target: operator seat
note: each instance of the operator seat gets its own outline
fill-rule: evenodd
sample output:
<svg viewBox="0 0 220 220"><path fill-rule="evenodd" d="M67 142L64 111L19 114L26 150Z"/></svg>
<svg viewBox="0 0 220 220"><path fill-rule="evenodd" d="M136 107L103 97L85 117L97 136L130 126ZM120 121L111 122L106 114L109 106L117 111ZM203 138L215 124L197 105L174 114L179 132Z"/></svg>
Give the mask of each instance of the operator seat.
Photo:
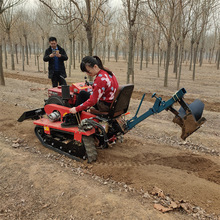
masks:
<svg viewBox="0 0 220 220"><path fill-rule="evenodd" d="M126 113L129 106L130 100L134 87L134 85L132 84L126 84L128 85L123 85L119 86L115 94L115 96L108 112L102 112L92 107L90 110L90 113L97 115L99 115L106 118L113 118L118 116L124 113Z"/></svg>

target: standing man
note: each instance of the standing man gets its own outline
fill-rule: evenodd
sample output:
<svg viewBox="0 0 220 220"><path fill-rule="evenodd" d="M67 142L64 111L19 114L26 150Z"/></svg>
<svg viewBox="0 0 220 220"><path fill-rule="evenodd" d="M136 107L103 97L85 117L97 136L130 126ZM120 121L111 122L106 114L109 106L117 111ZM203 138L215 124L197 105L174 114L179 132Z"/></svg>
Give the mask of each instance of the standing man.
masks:
<svg viewBox="0 0 220 220"><path fill-rule="evenodd" d="M57 39L54 37L50 37L49 40L50 47L47 49L46 49L43 60L46 62L49 62L48 69L48 78L50 78L52 82L52 86L55 87L57 87L59 83L59 85L67 85L66 82L65 77L66 79L66 73L64 63L64 61L68 60L68 57L64 49L60 47L57 43Z"/></svg>

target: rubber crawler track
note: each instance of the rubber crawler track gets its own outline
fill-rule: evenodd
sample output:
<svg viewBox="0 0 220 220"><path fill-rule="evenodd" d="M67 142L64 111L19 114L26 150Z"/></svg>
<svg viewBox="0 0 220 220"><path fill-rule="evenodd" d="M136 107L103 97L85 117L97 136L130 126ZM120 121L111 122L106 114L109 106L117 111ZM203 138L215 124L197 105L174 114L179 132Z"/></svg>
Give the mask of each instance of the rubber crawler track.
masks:
<svg viewBox="0 0 220 220"><path fill-rule="evenodd" d="M91 136L83 136L82 138L84 146L85 147L88 160L88 163L90 163L94 161L96 161L97 157L97 153L96 148L94 142L94 138Z"/></svg>

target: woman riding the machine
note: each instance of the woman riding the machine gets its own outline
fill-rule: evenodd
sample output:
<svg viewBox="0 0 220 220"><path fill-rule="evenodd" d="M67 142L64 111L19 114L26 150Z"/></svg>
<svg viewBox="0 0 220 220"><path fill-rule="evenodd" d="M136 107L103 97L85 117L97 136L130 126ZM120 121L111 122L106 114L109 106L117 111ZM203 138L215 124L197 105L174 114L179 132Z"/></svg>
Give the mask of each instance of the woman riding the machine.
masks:
<svg viewBox="0 0 220 220"><path fill-rule="evenodd" d="M114 74L109 70L103 67L102 61L101 61L99 57L95 56L87 56L82 59L80 66L82 72L86 72L88 76L93 77L95 77L93 85L93 89L92 93L84 91L81 91L78 96L76 102L76 106L70 109L70 113L76 114L74 113L80 112L89 108L93 106L100 111L105 112L103 111L108 111L114 98L114 96L118 88L118 83L116 78Z"/></svg>

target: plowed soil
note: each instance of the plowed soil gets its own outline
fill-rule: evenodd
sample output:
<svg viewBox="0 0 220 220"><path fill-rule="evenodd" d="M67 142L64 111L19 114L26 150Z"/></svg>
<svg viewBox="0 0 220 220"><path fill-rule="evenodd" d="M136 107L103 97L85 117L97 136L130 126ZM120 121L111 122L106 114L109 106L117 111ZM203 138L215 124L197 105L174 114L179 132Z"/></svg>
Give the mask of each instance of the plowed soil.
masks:
<svg viewBox="0 0 220 220"><path fill-rule="evenodd" d="M16 71L5 70L5 76L6 86L0 86L1 97L0 136L0 219L195 219L220 219L220 131L219 127L220 121L220 71L216 69L215 64L206 64L202 67L197 67L196 80L191 80L192 75L187 66L183 66L181 85L188 91L185 97L187 104L198 98L206 104L203 116L208 120L203 126L184 141L180 138L181 129L172 122L173 114L165 111L146 119L125 135L122 143L118 142L107 149L98 149L98 157L97 162L90 164L77 162L65 157L42 146L35 135L33 121L16 122L20 115L25 111L42 107L47 96L47 89L51 87L51 82L43 72L36 72L37 67L31 63L23 73L18 66ZM154 101L151 97L154 92L164 100L168 100L176 91L176 83L175 74L170 73L168 88L163 87L163 67L158 79L156 71L156 63L140 71L136 63L135 70L135 88L130 105L128 118L134 116L143 93L147 93L140 110L140 115L151 107ZM116 75L120 84L126 84L126 62L116 62L105 63ZM84 76L77 65L77 70L72 70L72 75L67 78L68 84L83 81ZM160 204L167 208L171 201L181 205L166 212L162 213L155 204ZM155 193L155 187L159 188L161 193Z"/></svg>

